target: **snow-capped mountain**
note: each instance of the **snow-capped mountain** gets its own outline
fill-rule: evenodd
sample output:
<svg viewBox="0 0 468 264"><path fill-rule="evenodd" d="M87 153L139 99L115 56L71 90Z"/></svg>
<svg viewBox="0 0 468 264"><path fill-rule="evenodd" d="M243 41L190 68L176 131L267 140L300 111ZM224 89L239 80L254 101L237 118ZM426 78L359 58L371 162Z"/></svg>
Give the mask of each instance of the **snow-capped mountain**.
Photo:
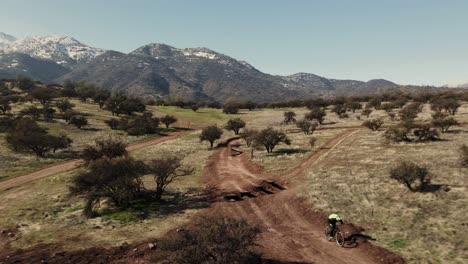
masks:
<svg viewBox="0 0 468 264"><path fill-rule="evenodd" d="M0 46L3 43L9 43L17 40L16 37L0 32Z"/></svg>
<svg viewBox="0 0 468 264"><path fill-rule="evenodd" d="M71 37L50 35L51 36L30 36L23 39L17 39L14 37L0 32L0 52L8 54L9 53L21 53L29 55L34 58L50 60L66 67L73 67L74 65L89 61L100 54L102 54L105 50L88 46Z"/></svg>

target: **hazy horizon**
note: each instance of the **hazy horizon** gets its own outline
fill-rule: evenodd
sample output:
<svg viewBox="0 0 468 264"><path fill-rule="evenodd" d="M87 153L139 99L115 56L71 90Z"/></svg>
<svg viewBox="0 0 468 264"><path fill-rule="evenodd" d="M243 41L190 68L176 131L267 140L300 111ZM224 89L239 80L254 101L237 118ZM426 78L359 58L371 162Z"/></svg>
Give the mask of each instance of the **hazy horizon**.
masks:
<svg viewBox="0 0 468 264"><path fill-rule="evenodd" d="M297 1L290 3L279 1L237 1L233 3L225 1L204 1L200 3L177 1L115 1L111 3L86 0L78 2L52 0L42 1L17 1L5 0L0 4L9 15L0 17L0 31L20 38L30 35L67 35L91 46L125 52L129 52L149 43L164 43L178 48L205 47L240 60L245 60L261 71L276 75L288 75L300 72L317 74L328 78L341 79L369 80L382 78L401 84L430 85L442 85L459 82L468 82L468 53L465 48L468 44L468 19L465 14L468 9L468 2L460 1L396 1L381 3L373 1Z"/></svg>

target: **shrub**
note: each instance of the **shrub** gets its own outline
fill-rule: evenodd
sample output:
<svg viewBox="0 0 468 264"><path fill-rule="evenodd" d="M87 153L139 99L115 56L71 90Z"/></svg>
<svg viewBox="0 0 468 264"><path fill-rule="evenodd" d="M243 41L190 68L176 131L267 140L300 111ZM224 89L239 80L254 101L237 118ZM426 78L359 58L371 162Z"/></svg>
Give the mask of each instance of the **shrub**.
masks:
<svg viewBox="0 0 468 264"><path fill-rule="evenodd" d="M261 263L260 256L252 251L257 237L260 232L259 226L250 226L247 221L228 218L200 218L195 220L191 228L178 232L174 232L165 240L160 242L161 250L154 253L152 260L156 263L161 263L169 261L169 263L204 263L208 264L225 263Z"/></svg>
<svg viewBox="0 0 468 264"><path fill-rule="evenodd" d="M305 119L304 119L297 122L296 121L296 126L301 129L302 132L307 135L313 133L318 125L317 123L309 121Z"/></svg>
<svg viewBox="0 0 468 264"><path fill-rule="evenodd" d="M362 125L372 130L373 131L377 131L382 126L384 122L382 120L378 119L373 119L365 121Z"/></svg>
<svg viewBox="0 0 468 264"><path fill-rule="evenodd" d="M151 160L148 165L148 172L153 175L156 185L155 194L155 198L160 201L167 186L171 183L177 178L182 176L189 175L193 171L191 168L183 167L182 162L181 164L182 159L177 157L164 157L166 158L155 159Z"/></svg>
<svg viewBox="0 0 468 264"><path fill-rule="evenodd" d="M448 132L449 128L453 126L459 125L459 122L455 119L452 117L447 117L447 115L441 112L436 112L436 113L432 115L433 119L432 121L432 125L440 129L442 133Z"/></svg>
<svg viewBox="0 0 468 264"><path fill-rule="evenodd" d="M114 130L118 129L119 125L119 121L120 120L113 118L109 120L105 120L104 122L113 130Z"/></svg>
<svg viewBox="0 0 468 264"><path fill-rule="evenodd" d="M127 149L126 151L127 144L123 142L121 138L117 137L107 137L109 138L95 140L95 146L86 146L82 153L82 158L88 163L94 160L103 159L111 159L124 156L127 156Z"/></svg>
<svg viewBox="0 0 468 264"><path fill-rule="evenodd" d="M258 133L258 131L254 129L250 129L246 128L240 133L241 139L242 137L245 141L247 146L250 147L255 139L255 138Z"/></svg>
<svg viewBox="0 0 468 264"><path fill-rule="evenodd" d="M14 129L6 134L6 142L11 149L18 152L33 153L38 157L44 157L47 152L52 151L54 152L59 149L64 149L69 147L72 141L67 136L54 136L49 134L34 121L28 118L21 118L14 123Z"/></svg>
<svg viewBox="0 0 468 264"><path fill-rule="evenodd" d="M355 101L347 101L345 105L347 109L353 110L352 111L354 114L356 110L358 110L362 109L362 105L359 102Z"/></svg>
<svg viewBox="0 0 468 264"><path fill-rule="evenodd" d="M88 122L87 118L81 115L73 115L68 122L68 123L73 125L80 129L88 124Z"/></svg>
<svg viewBox="0 0 468 264"><path fill-rule="evenodd" d="M223 109L223 113L228 114L234 114L238 113L239 109L239 105L237 103L233 102L229 102L225 104L224 103Z"/></svg>
<svg viewBox="0 0 468 264"><path fill-rule="evenodd" d="M70 101L66 99L61 99L63 100L60 100L55 103L57 108L61 113L65 113L65 112L70 110L76 105L70 102Z"/></svg>
<svg viewBox="0 0 468 264"><path fill-rule="evenodd" d="M153 117L151 112L145 112L143 115L132 118L125 118L120 120L119 123L118 128L125 131L130 135L136 135L153 134L159 132L159 127L160 119Z"/></svg>
<svg viewBox="0 0 468 264"><path fill-rule="evenodd" d="M347 109L345 105L341 104L339 104L335 105L332 109L332 112L336 113L338 116L342 116L341 115L346 113Z"/></svg>
<svg viewBox="0 0 468 264"><path fill-rule="evenodd" d="M451 115L455 115L458 110L459 106L460 108L460 103L455 98L451 98L435 97L431 102L431 109L437 112L444 110L451 114Z"/></svg>
<svg viewBox="0 0 468 264"><path fill-rule="evenodd" d="M393 112L388 112L389 119L392 121L395 121L396 119L396 114Z"/></svg>
<svg viewBox="0 0 468 264"><path fill-rule="evenodd" d="M427 169L419 166L411 162L404 161L399 163L395 168L390 169L390 178L396 180L407 187L410 191L421 191L425 190L430 183L431 177Z"/></svg>
<svg viewBox="0 0 468 264"><path fill-rule="evenodd" d="M313 137L312 136L309 140L309 144L311 148L314 148L315 144L316 144L317 138Z"/></svg>
<svg viewBox="0 0 468 264"><path fill-rule="evenodd" d="M325 115L326 117L326 113L323 109L317 108L313 108L315 109L311 109L311 110L307 115L306 113L305 119L310 120L316 120L320 123L318 124L322 124L324 120Z"/></svg>
<svg viewBox="0 0 468 264"><path fill-rule="evenodd" d="M296 122L296 118L295 120L296 113L292 111L287 111L282 115L284 115L284 119L283 123L287 124L294 123Z"/></svg>
<svg viewBox="0 0 468 264"><path fill-rule="evenodd" d="M284 143L288 145L290 145L290 140L285 133L276 130L271 127L261 130L257 135L255 141L260 145L264 146L268 153L271 153L275 147L277 145L280 143Z"/></svg>
<svg viewBox="0 0 468 264"><path fill-rule="evenodd" d="M234 131L235 134L238 135L241 128L244 128L246 125L245 121L244 121L240 118L236 118L234 119L230 119L225 126L225 129L229 131L231 130Z"/></svg>
<svg viewBox="0 0 468 264"><path fill-rule="evenodd" d="M210 144L210 149L213 149L213 145L216 140L220 139L223 133L223 131L219 128L216 126L208 126L203 129L199 137L200 139L200 141L208 141Z"/></svg>
<svg viewBox="0 0 468 264"><path fill-rule="evenodd" d="M41 109L40 109L35 106L30 106L26 108L21 110L20 112L20 116L28 116L35 120L38 120L40 117L42 113Z"/></svg>
<svg viewBox="0 0 468 264"><path fill-rule="evenodd" d="M52 108L47 105L45 105L41 110L41 112L43 116L45 121L49 122L53 120L56 110Z"/></svg>
<svg viewBox="0 0 468 264"><path fill-rule="evenodd" d="M432 128L431 124L420 124L422 125L417 125L414 129L413 134L418 138L415 140L419 141L438 140L439 134L437 130L433 128Z"/></svg>
<svg viewBox="0 0 468 264"><path fill-rule="evenodd" d="M400 119L404 121L410 120L414 120L417 116L417 114L421 112L421 108L422 104L420 103L415 102L411 103L402 108L399 113Z"/></svg>
<svg viewBox="0 0 468 264"><path fill-rule="evenodd" d="M374 97L369 100L368 105L370 107L374 107L374 109L378 110L380 108L382 101L380 97Z"/></svg>
<svg viewBox="0 0 468 264"><path fill-rule="evenodd" d="M34 88L35 86L35 84L33 80L29 78L22 76L18 76L15 82L15 85L20 89L24 91L30 90Z"/></svg>
<svg viewBox="0 0 468 264"><path fill-rule="evenodd" d="M339 118L344 119L345 118L349 118L349 115L346 113L341 113L340 115L339 113Z"/></svg>
<svg viewBox="0 0 468 264"><path fill-rule="evenodd" d="M37 87L39 88L34 88L31 93L32 98L36 99L37 100L43 105L47 105L53 99L55 95L55 90L49 88L43 87Z"/></svg>
<svg viewBox="0 0 468 264"><path fill-rule="evenodd" d="M83 212L86 217L92 217L94 214L94 207L99 204L101 199L106 198L110 200L115 206L120 207L126 206L135 197L137 193L141 191L142 186L142 182L140 178L145 172L146 166L140 161L136 161L130 158L118 158L114 159L99 159L91 162L88 167L88 171L77 175L73 179L70 188L71 193L75 195L83 195L87 201Z"/></svg>
<svg viewBox="0 0 468 264"><path fill-rule="evenodd" d="M171 115L166 115L160 118L160 123L161 121L164 125L165 123L166 128L169 128L170 125L177 122L177 118Z"/></svg>
<svg viewBox="0 0 468 264"><path fill-rule="evenodd" d="M98 104L100 109L103 109L104 106L106 101L110 98L111 95L109 91L107 90L101 89L97 89L91 96L94 102Z"/></svg>
<svg viewBox="0 0 468 264"><path fill-rule="evenodd" d="M410 142L411 140L408 135L410 131L406 128L402 127L391 127L384 133L384 137L388 139L389 140L396 142L404 141L405 142Z"/></svg>
<svg viewBox="0 0 468 264"><path fill-rule="evenodd" d="M362 112L362 115L365 115L368 119L369 117L372 112L373 111L369 108L365 108Z"/></svg>
<svg viewBox="0 0 468 264"><path fill-rule="evenodd" d="M464 144L460 147L461 157L461 162L462 166L467 167L468 167L468 146Z"/></svg>

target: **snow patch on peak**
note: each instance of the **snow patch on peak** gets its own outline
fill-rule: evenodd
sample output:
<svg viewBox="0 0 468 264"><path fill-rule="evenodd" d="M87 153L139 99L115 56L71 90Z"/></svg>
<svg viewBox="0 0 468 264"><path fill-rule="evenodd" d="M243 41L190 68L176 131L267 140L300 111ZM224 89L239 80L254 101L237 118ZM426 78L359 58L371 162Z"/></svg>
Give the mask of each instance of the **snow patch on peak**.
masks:
<svg viewBox="0 0 468 264"><path fill-rule="evenodd" d="M185 56L193 56L205 58L213 60L219 58L218 54L208 49L204 48L189 48L182 50L182 52Z"/></svg>
<svg viewBox="0 0 468 264"><path fill-rule="evenodd" d="M6 34L2 32L0 32L0 43L3 42L12 42L17 40L17 38L11 35Z"/></svg>
<svg viewBox="0 0 468 264"><path fill-rule="evenodd" d="M60 64L86 62L103 53L105 50L88 46L80 42L73 37L52 35L44 36L34 35L36 36L29 36L23 39L0 43L0 51L7 53L17 52L27 54L33 57L43 59L51 60Z"/></svg>

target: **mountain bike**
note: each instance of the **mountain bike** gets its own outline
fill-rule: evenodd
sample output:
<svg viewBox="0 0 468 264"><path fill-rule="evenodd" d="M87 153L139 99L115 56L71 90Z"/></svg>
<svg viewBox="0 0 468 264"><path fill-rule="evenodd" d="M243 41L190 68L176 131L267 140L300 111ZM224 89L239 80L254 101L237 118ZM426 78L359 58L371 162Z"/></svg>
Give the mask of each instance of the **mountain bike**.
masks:
<svg viewBox="0 0 468 264"><path fill-rule="evenodd" d="M338 246L343 247L345 243L345 239L342 233L338 227L336 227L333 233L334 234L329 235L328 229L329 229L327 225L327 229L324 231L325 237L328 239L330 237L334 238Z"/></svg>

